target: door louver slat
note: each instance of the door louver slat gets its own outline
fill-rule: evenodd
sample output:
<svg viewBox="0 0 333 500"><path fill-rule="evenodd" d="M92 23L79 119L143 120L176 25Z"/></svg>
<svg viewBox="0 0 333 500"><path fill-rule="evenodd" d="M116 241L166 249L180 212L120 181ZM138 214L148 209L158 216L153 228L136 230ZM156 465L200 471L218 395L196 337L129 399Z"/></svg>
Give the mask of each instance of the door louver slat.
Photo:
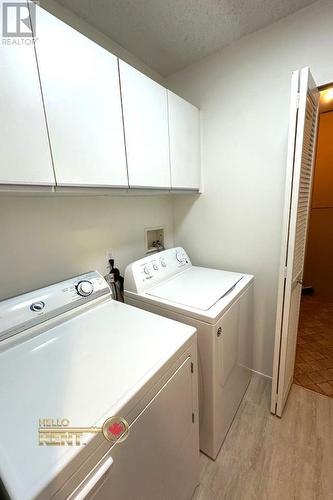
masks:
<svg viewBox="0 0 333 500"><path fill-rule="evenodd" d="M307 100L307 106L304 130L304 142L301 163L301 168L299 192L299 198L297 211L296 232L296 238L294 251L293 268L292 276L294 281L302 273L303 269L306 241L307 221L310 199L312 172L312 166L315 143L315 135L317 115L316 112L316 106L309 94Z"/></svg>

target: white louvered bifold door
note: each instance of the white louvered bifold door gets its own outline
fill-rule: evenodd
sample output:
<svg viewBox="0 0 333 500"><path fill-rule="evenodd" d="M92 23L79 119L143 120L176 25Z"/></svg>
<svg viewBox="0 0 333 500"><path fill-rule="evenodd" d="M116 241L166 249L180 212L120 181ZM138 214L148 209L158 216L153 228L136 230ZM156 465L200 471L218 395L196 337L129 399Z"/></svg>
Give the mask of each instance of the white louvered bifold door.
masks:
<svg viewBox="0 0 333 500"><path fill-rule="evenodd" d="M281 417L293 379L301 293L310 204L317 130L319 97L319 93L308 67L293 73L287 165L285 202L281 259L279 281L274 358L271 411Z"/></svg>

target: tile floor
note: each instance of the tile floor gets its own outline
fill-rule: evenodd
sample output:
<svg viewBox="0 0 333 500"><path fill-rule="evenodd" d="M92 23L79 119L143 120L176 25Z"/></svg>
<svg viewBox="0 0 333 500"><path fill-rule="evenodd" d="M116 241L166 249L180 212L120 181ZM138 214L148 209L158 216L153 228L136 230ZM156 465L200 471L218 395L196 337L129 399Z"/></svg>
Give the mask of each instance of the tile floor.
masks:
<svg viewBox="0 0 333 500"><path fill-rule="evenodd" d="M299 385L333 398L333 298L325 297L320 297L315 295L302 295L296 356L294 382Z"/></svg>

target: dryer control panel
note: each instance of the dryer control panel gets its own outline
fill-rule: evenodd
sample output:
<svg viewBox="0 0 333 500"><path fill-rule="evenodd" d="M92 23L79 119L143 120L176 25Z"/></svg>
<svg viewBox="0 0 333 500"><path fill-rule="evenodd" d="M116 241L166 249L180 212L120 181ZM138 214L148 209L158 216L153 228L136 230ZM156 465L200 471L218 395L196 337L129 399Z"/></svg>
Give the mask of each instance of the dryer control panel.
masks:
<svg viewBox="0 0 333 500"><path fill-rule="evenodd" d="M110 288L102 276L96 271L91 271L82 275L74 277L64 281L0 302L0 342L14 335L78 307L101 297L111 298Z"/></svg>
<svg viewBox="0 0 333 500"><path fill-rule="evenodd" d="M128 291L136 293L142 293L154 286L159 284L192 266L191 262L185 250L181 247L177 247L156 253L134 262L127 266L125 273L125 280L124 285L125 291Z"/></svg>

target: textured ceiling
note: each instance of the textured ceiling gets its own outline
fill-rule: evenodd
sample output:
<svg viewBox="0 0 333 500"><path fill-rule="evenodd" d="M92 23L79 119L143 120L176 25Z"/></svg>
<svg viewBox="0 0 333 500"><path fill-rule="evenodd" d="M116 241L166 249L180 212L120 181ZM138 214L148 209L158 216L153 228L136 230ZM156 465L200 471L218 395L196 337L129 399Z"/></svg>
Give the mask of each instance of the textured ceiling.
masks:
<svg viewBox="0 0 333 500"><path fill-rule="evenodd" d="M163 76L166 76L217 50L247 34L253 32L314 2L314 0L56 0L60 4L65 6L140 59Z"/></svg>

